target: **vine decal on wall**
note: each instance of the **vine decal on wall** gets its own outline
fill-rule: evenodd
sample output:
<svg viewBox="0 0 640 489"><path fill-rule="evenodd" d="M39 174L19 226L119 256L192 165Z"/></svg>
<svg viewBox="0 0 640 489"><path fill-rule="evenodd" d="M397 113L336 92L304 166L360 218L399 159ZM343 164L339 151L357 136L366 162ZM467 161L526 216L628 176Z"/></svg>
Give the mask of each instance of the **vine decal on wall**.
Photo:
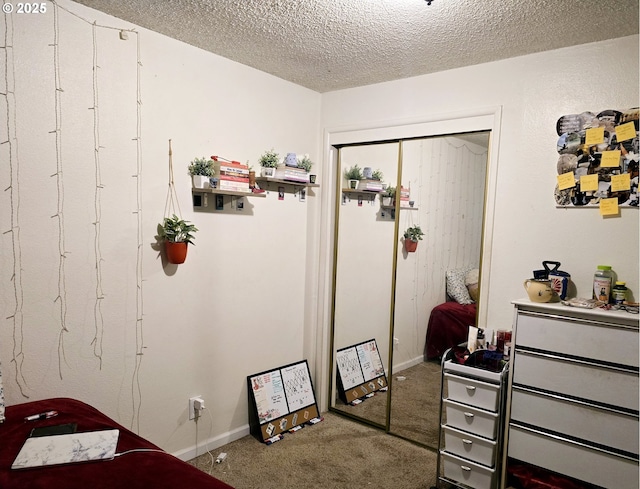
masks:
<svg viewBox="0 0 640 489"><path fill-rule="evenodd" d="M10 183L4 190L9 193L10 209L10 229L2 233L11 235L11 246L13 263L11 279L14 303L13 312L5 318L12 323L13 350L10 362L14 369L14 378L23 398L29 398L25 391L28 386L22 370L25 356L23 348L24 336L23 308L24 302L24 292L22 284L22 258L20 242L20 192L19 181L20 167L16 126L15 79L15 64L13 48L14 41L12 16L4 15L4 42L1 50L4 56L4 84L1 95L4 99L6 111L6 139L0 142L0 145L6 148Z"/></svg>
<svg viewBox="0 0 640 489"><path fill-rule="evenodd" d="M64 344L64 334L69 331L66 323L67 311L65 261L66 254L65 247L64 201L63 159L62 154L62 93L59 54L59 20L58 5L54 4L53 16L54 32L53 50L54 80L55 122L56 127L50 133L55 135L56 161L56 172L51 176L56 179L57 195L57 205L56 214L50 217L57 220L58 230L58 294L54 301L59 307L59 325L60 329L58 337L58 364L59 378L63 380L62 369L62 363L65 359Z"/></svg>

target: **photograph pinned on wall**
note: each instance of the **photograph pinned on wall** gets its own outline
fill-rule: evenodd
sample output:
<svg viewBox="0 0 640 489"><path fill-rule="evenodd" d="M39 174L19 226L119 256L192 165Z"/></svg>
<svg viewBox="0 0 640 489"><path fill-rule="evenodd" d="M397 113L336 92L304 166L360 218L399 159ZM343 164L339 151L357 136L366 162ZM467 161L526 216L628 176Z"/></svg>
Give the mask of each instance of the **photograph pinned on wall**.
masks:
<svg viewBox="0 0 640 489"><path fill-rule="evenodd" d="M617 204L612 211L617 214L617 206L638 208L640 202L638 190L640 154L639 141L639 108L632 108L624 111L610 110L564 115L556 121L556 132L559 137L556 148L559 155L556 165L557 169L557 181L554 192L556 205L560 207L600 207L603 213L603 205L613 200Z"/></svg>
<svg viewBox="0 0 640 489"><path fill-rule="evenodd" d="M244 209L244 198L242 197L240 197L236 199L236 210L239 211L243 211Z"/></svg>
<svg viewBox="0 0 640 489"><path fill-rule="evenodd" d="M299 201L301 202L305 202L306 200L306 188L302 188L299 192Z"/></svg>
<svg viewBox="0 0 640 489"><path fill-rule="evenodd" d="M360 208L363 204L363 199L362 195L359 195L358 198L358 205Z"/></svg>
<svg viewBox="0 0 640 489"><path fill-rule="evenodd" d="M224 208L224 200L223 195L219 194L217 196L216 194L215 206L216 210L223 210Z"/></svg>
<svg viewBox="0 0 640 489"><path fill-rule="evenodd" d="M347 196L343 192L341 201L342 205L346 205L347 201Z"/></svg>
<svg viewBox="0 0 640 489"><path fill-rule="evenodd" d="M284 188L283 186L279 186L278 189L278 200L284 200Z"/></svg>

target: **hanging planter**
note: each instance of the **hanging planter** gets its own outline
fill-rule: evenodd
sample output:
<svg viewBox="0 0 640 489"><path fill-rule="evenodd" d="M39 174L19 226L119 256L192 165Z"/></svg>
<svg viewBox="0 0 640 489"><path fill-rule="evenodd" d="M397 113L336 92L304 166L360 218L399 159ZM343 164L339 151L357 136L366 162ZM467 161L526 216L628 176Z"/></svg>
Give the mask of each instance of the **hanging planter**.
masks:
<svg viewBox="0 0 640 489"><path fill-rule="evenodd" d="M168 262L174 264L182 264L186 259L188 248L188 243L184 242L177 242L165 241L165 251Z"/></svg>
<svg viewBox="0 0 640 489"><path fill-rule="evenodd" d="M187 245L193 242L193 233L198 230L194 225L180 218L174 214L170 217L164 219L163 223L159 228L159 233L165 242L165 250L168 262L175 264L180 264L185 261L187 253Z"/></svg>
<svg viewBox="0 0 640 489"><path fill-rule="evenodd" d="M406 251L409 252L415 252L417 248L418 242L409 239L405 239L404 242L404 246Z"/></svg>
<svg viewBox="0 0 640 489"><path fill-rule="evenodd" d="M407 252L415 252L417 248L418 242L420 239L421 241L424 234L419 226L411 226L405 230L404 235L404 247Z"/></svg>

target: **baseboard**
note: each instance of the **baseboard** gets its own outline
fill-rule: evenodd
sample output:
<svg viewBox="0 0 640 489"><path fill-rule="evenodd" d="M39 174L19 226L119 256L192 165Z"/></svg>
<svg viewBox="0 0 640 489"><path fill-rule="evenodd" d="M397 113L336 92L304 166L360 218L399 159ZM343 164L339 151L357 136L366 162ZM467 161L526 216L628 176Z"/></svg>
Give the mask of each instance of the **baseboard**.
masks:
<svg viewBox="0 0 640 489"><path fill-rule="evenodd" d="M414 358L396 365L394 365L393 370L394 374L395 374L401 371L419 364L423 362L424 362L424 357L422 354L421 356Z"/></svg>
<svg viewBox="0 0 640 489"><path fill-rule="evenodd" d="M249 424L206 440L202 440L197 446L192 446L174 453L172 454L181 460L186 461L191 460L202 454L220 447L250 434L250 429Z"/></svg>

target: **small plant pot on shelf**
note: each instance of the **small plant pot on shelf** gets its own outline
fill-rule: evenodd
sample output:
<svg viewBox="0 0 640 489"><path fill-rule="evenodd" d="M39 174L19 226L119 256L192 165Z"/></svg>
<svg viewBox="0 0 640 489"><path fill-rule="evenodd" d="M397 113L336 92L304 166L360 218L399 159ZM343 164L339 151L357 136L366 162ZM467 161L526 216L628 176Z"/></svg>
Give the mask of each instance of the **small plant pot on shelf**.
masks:
<svg viewBox="0 0 640 489"><path fill-rule="evenodd" d="M188 247L188 243L184 242L177 242L165 241L165 250L168 262L174 264L181 264L185 262L187 254Z"/></svg>
<svg viewBox="0 0 640 489"><path fill-rule="evenodd" d="M405 239L404 242L404 246L406 251L409 252L415 252L417 248L418 242L409 239Z"/></svg>
<svg viewBox="0 0 640 489"><path fill-rule="evenodd" d="M210 177L209 176L199 175L192 175L192 184L194 188L200 189L204 189L209 188L209 181Z"/></svg>
<svg viewBox="0 0 640 489"><path fill-rule="evenodd" d="M355 190L358 188L359 180L350 180L348 181L349 185L349 188L353 190Z"/></svg>
<svg viewBox="0 0 640 489"><path fill-rule="evenodd" d="M272 167L262 167L261 171L261 175L264 177L270 178L274 178L276 169Z"/></svg>

